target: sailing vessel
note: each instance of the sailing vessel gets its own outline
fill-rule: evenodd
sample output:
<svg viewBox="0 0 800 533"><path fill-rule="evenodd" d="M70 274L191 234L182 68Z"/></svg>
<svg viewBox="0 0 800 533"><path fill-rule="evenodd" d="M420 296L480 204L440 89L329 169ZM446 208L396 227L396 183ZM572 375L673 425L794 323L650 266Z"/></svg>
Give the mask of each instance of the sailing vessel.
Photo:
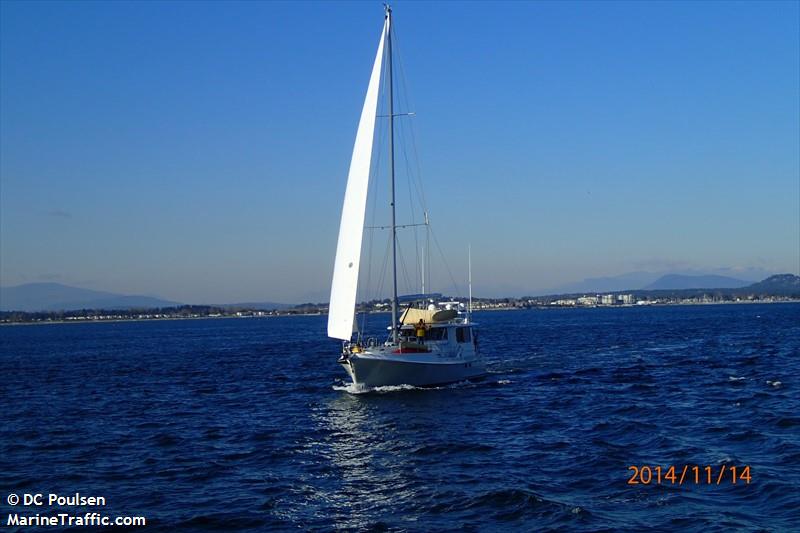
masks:
<svg viewBox="0 0 800 533"><path fill-rule="evenodd" d="M458 304L437 305L423 295L421 306L408 305L401 315L397 279L397 228L395 210L394 113L392 49L392 10L386 5L383 27L356 135L349 172L341 218L329 306L328 336L343 341L339 361L351 378L354 386L369 388L394 385L433 386L480 378L485 374L485 362L479 351L475 326L471 320L471 305L466 313L462 313ZM378 102L385 61L384 84L388 114L388 156L390 183L391 243L391 268L393 277L391 307L391 322L387 341L380 342L377 338L364 339L360 331L354 331L359 272L375 128L378 115Z"/></svg>

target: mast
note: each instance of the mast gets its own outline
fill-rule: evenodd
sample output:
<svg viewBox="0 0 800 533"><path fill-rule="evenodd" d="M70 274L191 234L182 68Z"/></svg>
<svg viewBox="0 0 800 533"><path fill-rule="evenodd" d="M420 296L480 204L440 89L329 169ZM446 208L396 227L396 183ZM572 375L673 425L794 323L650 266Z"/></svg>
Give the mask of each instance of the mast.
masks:
<svg viewBox="0 0 800 533"><path fill-rule="evenodd" d="M393 124L394 115L393 110L393 86L392 73L393 69L392 60L391 15L392 11L390 6L386 3L385 8L385 16L387 19L387 33L386 37L387 51L387 80L388 112L389 126L388 131L389 153L389 165L391 185L391 216L392 250L393 293L392 302L392 338L394 343L398 342L397 322L398 302L397 279L396 250L397 245L396 238L395 193L395 172L394 157Z"/></svg>

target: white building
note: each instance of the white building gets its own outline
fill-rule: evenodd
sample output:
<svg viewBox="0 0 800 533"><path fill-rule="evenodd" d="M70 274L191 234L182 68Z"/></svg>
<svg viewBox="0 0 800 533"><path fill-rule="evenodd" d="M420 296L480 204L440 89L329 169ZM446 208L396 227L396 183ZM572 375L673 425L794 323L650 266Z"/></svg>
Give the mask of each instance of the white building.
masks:
<svg viewBox="0 0 800 533"><path fill-rule="evenodd" d="M600 303L603 305L613 305L616 303L616 299L615 295L610 294L606 294L604 295L599 295Z"/></svg>

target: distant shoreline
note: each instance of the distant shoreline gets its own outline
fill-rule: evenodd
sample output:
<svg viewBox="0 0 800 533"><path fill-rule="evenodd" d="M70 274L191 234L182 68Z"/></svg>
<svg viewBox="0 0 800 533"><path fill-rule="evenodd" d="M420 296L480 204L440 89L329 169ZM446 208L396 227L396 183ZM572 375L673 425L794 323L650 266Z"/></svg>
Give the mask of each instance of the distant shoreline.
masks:
<svg viewBox="0 0 800 533"><path fill-rule="evenodd" d="M28 321L4 322L0 323L0 327L13 326L29 326L59 324L87 324L110 323L197 320L228 319L265 319L287 317L327 316L328 313L288 313L284 314L268 314L257 316L238 316L234 315L142 318L88 319ZM793 300L735 301L701 302L671 303L641 305L631 304L619 305L543 306L521 307L497 307L481 309L476 309L472 312L518 311L533 310L546 311L560 309L615 309L679 307L699 306L732 305L800 304L800 299ZM372 314L388 314L388 310L369 313Z"/></svg>
<svg viewBox="0 0 800 533"><path fill-rule="evenodd" d="M106 319L59 320L24 321L12 322L4 322L0 323L0 327L7 326L18 326L56 324L86 324L109 323L138 322L174 321L195 320L234 319L260 319L285 317L318 316L323 313L295 313L293 314L270 315L256 316L237 316L233 315L213 316L169 317L149 318L128 318Z"/></svg>

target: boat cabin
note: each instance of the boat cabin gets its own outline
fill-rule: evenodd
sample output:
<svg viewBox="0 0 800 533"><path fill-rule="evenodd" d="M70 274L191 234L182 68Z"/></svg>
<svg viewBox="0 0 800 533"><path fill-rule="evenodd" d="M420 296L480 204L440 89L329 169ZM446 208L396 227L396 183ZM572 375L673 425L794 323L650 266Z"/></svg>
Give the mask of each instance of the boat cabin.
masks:
<svg viewBox="0 0 800 533"><path fill-rule="evenodd" d="M426 325L424 334L420 339L416 326L405 325L400 328L399 347L393 353L423 353L442 350L447 351L454 349L459 345L474 343L475 338L472 331L472 324L462 323L447 323L445 324L434 324Z"/></svg>
<svg viewBox="0 0 800 533"><path fill-rule="evenodd" d="M423 337L424 342L440 342L452 340L457 343L467 343L472 342L472 324L425 324L425 334ZM403 325L400 331L400 337L402 341L417 341L417 327L413 326Z"/></svg>

